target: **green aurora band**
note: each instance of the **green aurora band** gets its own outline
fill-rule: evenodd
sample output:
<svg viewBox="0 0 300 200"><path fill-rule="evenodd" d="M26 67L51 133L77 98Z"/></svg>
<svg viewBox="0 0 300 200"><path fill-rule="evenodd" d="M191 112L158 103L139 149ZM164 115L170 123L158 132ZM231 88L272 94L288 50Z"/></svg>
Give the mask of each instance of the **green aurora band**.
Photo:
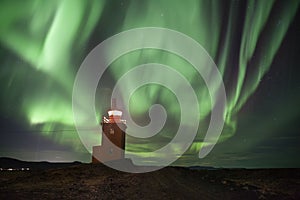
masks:
<svg viewBox="0 0 300 200"><path fill-rule="evenodd" d="M75 131L74 126L72 108L72 89L75 76L82 60L87 53L88 45L94 32L107 32L111 33L106 38L116 33L138 27L162 27L172 29L183 33L191 37L203 46L216 63L224 79L227 95L227 106L224 114L225 126L219 142L225 141L235 133L237 125L237 114L249 98L256 90L263 76L267 73L289 27L298 9L299 1L248 1L244 3L237 1L231 1L225 5L224 1L184 1L179 0L167 1L125 1L122 9L126 9L123 20L118 27L108 21L101 26L97 25L104 18L103 14L118 15L116 11L105 12L105 8L109 8L109 2L101 1L82 1L78 0L48 1L31 0L26 2L8 1L1 2L0 11L0 21L1 25L0 36L1 44L18 56L22 62L5 62L13 69L1 68L1 77L10 74L8 78L8 83L3 89L8 95L4 103L8 104L18 98L21 114L28 119L31 129L39 129L42 135L62 144L71 146L76 151L82 151L82 146ZM190 149L189 153L198 153L201 147L211 109L210 97L204 82L189 63L175 55L157 50L142 50L129 53L121 57L113 63L109 70L115 82L130 69L139 64L154 62L160 63L173 67L188 79L195 90L199 102L201 121L198 135ZM178 122L180 118L180 108L175 96L167 89L156 85L148 85L138 90L131 98L131 115L136 118L147 116L149 107L156 102L162 103L166 109L171 121ZM132 151L150 151L162 146L161 141L171 137L172 128L165 128L160 136L155 136L154 142L145 141L136 143L129 138L127 150ZM110 93L108 88L100 88L99 115L104 113L107 108ZM99 133L90 135L92 140L99 140ZM244 15L244 21L242 26L238 26L241 15ZM240 40L239 46L231 46L236 40ZM275 4L280 4L282 9L274 9ZM237 62L230 62L231 57L237 57ZM123 92L132 83L128 82L123 88ZM152 76L164 76L153 72ZM52 133L61 130L59 136ZM9 115L11 110L4 110ZM175 81L170 77L170 83ZM20 89L19 82L23 83ZM16 84L19 88L15 89Z"/></svg>

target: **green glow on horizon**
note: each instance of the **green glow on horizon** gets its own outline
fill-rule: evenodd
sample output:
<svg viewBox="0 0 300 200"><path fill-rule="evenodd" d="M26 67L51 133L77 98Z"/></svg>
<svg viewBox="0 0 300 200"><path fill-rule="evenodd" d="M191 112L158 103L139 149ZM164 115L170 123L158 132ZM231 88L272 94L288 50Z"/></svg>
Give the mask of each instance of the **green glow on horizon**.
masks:
<svg viewBox="0 0 300 200"><path fill-rule="evenodd" d="M97 24L101 18L106 1L82 1L78 0L48 1L31 0L24 2L7 1L0 6L0 42L32 67L31 71L39 77L32 77L31 83L38 88L25 88L21 103L22 110L32 126L44 125L41 134L63 144L73 145L74 149L78 149L78 144L72 144L72 138L78 137L74 132L66 131L61 136L53 137L52 130L63 127L74 129L72 111L72 90L76 69L81 64L76 62L79 57L87 54L85 48L93 31L98 29L107 31L114 25L108 23L107 27L98 27ZM224 116L226 123L219 142L225 141L235 133L237 124L237 114L257 88L261 79L267 73L299 6L299 1L291 1L285 4L280 13L272 14L272 9L276 1L247 1L247 6L239 50L237 66L232 66L229 57L233 50L231 45L236 39L238 29L237 24L238 10L242 8L239 2L232 1L229 6L228 19L221 19L225 11L222 7L223 1L189 1L173 0L171 4L170 1L129 1L124 20L121 27L113 27L119 31L140 27L164 27L184 33L199 42L216 62L224 79L227 92L227 100L228 104ZM203 81L189 63L178 57L169 53L156 50L144 50L142 51L132 52L118 59L111 67L110 71L116 80L126 72L136 65L148 62L156 62L171 66L185 76L195 89L199 100L199 109L202 127L199 131L199 136L190 149L191 152L198 152L202 145L201 140L205 131L205 120L211 112L211 103L208 91ZM138 91L131 99L132 104L131 109L133 115L141 115L147 113L150 106L155 102L163 102L168 113L175 122L179 120L180 114L180 109L177 101L169 92L156 85L151 85ZM128 144L128 150L147 151L157 148L155 144ZM16 66L20 68L12 76L11 82L21 80L28 70L22 66ZM280 28L275 24L269 24L271 17L275 17L280 23ZM224 31L225 35L221 34L223 20L228 20L228 24ZM229 73L232 68L239 69L235 78ZM153 72L153 76L165 77L164 75ZM132 83L128 82L124 87L124 91ZM170 137L170 133L164 133L166 137ZM167 81L174 83L173 78ZM219 85L217 83L214 88L218 89ZM83 105L83 120L85 120ZM99 136L90 136L94 139ZM10 88L11 83L6 87Z"/></svg>

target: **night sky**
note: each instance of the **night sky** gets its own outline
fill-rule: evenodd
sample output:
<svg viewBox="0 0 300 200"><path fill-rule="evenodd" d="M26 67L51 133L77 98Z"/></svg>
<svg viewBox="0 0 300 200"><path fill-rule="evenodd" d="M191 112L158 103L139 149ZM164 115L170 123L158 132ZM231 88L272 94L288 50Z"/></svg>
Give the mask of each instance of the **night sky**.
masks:
<svg viewBox="0 0 300 200"><path fill-rule="evenodd" d="M201 76L195 72L190 64L176 56L163 51L144 49L126 54L114 62L101 78L96 95L96 112L99 121L109 108L112 88L119 78L127 71L140 64L154 62L171 66L186 77L193 87L198 99L200 118L198 133L189 150L173 164L184 166L198 165L224 167L300 167L299 152L300 134L300 92L299 65L300 23L299 0L257 1L182 1L178 0L162 1L74 1L70 0L60 1L9 1L1 0L0 5L0 75L1 79L0 120L0 156L32 161L41 160L62 162L76 160L86 162L91 162L91 155L82 144L75 128L72 109L72 98L73 84L78 70L84 59L93 48L106 39L120 32L134 28L151 27L164 27L184 33L202 45L215 62L222 76L226 91L227 101L224 117L225 125L217 144L207 157L199 160L198 155L205 133L208 126L211 109L209 95ZM145 125L149 122L148 111L152 104L159 103L165 107L168 117L164 128L154 137L147 139L127 138L126 150L133 152L149 152L161 147L171 140L179 125L180 111L176 97L165 88L154 85L142 86L132 97L130 106L132 118L140 125ZM101 134L90 127L91 139L100 144ZM153 71L150 76L166 77ZM168 78L170 83L175 80Z"/></svg>

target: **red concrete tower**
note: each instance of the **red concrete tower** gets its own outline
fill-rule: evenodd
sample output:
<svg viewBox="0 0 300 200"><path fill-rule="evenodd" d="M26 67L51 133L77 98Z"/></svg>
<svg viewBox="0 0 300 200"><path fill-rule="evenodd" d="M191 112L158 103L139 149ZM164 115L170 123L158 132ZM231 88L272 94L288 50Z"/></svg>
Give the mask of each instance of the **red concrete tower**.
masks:
<svg viewBox="0 0 300 200"><path fill-rule="evenodd" d="M118 110L116 107L116 101L114 98L112 101L111 110L108 111L108 118L104 117L103 116L101 124L102 126L102 139L101 146L94 146L93 149L92 163L106 162L109 161L124 159L125 141L125 139L126 121L122 119L122 111ZM97 159L99 157L100 161Z"/></svg>

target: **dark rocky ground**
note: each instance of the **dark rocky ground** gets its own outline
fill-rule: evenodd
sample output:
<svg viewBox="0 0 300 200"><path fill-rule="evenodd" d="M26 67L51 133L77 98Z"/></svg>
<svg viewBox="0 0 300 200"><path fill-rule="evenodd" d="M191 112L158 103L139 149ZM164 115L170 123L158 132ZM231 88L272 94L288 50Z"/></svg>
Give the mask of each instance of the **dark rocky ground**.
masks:
<svg viewBox="0 0 300 200"><path fill-rule="evenodd" d="M158 171L141 174L135 174L120 172L109 168L101 164L77 164L60 168L40 169L26 171L0 171L0 199L300 199L300 169L255 169L250 170L242 169L223 169L211 170L205 169L197 170L185 168L173 167L168 167Z"/></svg>

